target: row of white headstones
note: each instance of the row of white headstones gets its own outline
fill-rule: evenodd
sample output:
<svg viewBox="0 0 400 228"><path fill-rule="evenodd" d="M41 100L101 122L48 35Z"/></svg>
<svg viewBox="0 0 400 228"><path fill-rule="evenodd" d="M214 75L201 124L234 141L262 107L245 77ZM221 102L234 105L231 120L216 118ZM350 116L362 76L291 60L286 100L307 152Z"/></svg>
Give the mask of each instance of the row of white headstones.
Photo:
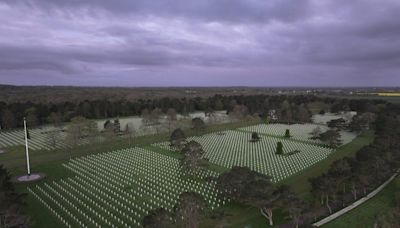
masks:
<svg viewBox="0 0 400 228"><path fill-rule="evenodd" d="M273 182L278 182L316 163L326 158L333 150L325 147L283 139L264 136L260 136L261 140L257 142L250 142L251 133L236 131L226 131L217 133L209 134L198 137L191 137L186 140L189 141L194 140L201 144L205 152L205 157L212 163L228 168L235 166L246 166L258 172L271 176ZM285 154L297 150L301 152L286 156L276 154L276 146L279 141L283 143L283 150ZM168 142L152 144L164 149L173 150Z"/></svg>
<svg viewBox="0 0 400 228"><path fill-rule="evenodd" d="M226 203L225 199L221 198L215 187L215 181L201 180L209 176L218 176L215 172L208 170L199 173L196 180L190 177L180 169L178 160L158 153L140 148L132 148L98 155L92 155L72 160L64 165L74 176L31 188L30 192L55 214L60 221L68 227L140 227L142 218L151 210L162 207L172 212L174 206L177 202L180 194L184 192L196 192L203 196L210 209L214 209Z"/></svg>
<svg viewBox="0 0 400 228"><path fill-rule="evenodd" d="M57 130L52 127L44 127L40 128L29 129L30 138L29 143L30 148L34 150L45 149L50 150L55 148L51 145L52 143L50 138L49 131ZM19 128L18 130L0 131L0 148L4 148L8 147L13 146L25 145L24 130ZM58 148L62 148L66 146L64 139L65 137L65 133L59 130L59 139L57 140L56 147Z"/></svg>

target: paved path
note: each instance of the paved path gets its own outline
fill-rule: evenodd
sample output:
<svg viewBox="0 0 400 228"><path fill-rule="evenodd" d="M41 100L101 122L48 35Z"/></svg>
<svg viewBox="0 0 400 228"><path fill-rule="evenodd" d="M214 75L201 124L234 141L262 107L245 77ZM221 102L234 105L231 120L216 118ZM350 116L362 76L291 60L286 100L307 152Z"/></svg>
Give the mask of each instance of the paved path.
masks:
<svg viewBox="0 0 400 228"><path fill-rule="evenodd" d="M358 200L352 204L341 210L336 212L333 214L313 224L313 226L318 227L322 226L339 217L346 213L362 204L373 197L377 194L383 189L392 181L393 181L398 174L399 174L400 170L399 170L394 174L390 177L390 178L377 188L373 191L364 197Z"/></svg>

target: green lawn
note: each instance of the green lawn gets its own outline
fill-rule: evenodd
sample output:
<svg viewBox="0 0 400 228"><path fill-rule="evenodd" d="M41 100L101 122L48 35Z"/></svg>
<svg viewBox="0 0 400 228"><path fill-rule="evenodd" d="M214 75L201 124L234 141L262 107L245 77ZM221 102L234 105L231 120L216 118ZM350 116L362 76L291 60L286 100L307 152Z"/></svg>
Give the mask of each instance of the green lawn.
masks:
<svg viewBox="0 0 400 228"><path fill-rule="evenodd" d="M327 228L335 228L344 227L342 228L351 227L359 227L372 228L375 221L376 216L387 213L386 212L395 206L393 199L395 198L395 193L400 191L400 177L398 177L384 189L380 193L357 208L329 223L322 227Z"/></svg>
<svg viewBox="0 0 400 228"><path fill-rule="evenodd" d="M68 153L64 150L54 151L32 151L32 170L36 172L42 172L46 173L48 177L44 181L52 181L72 175L61 164L67 161L70 155L74 157L85 155L92 153L98 153L135 146L141 146L159 153L178 158L178 154L149 145L151 143L159 141L164 141L168 139L168 134L139 137L132 144L127 140L115 140L104 143L92 145L87 145L76 148ZM281 182L283 184L291 185L296 192L305 197L309 196L310 186L308 182L308 178L319 175L328 169L330 164L337 159L347 156L352 156L362 147L369 144L373 141L374 135L374 131L369 131L357 137L357 138L350 143L340 148L328 158ZM266 220L262 217L257 209L236 204L229 204L224 208L229 216L226 218L225 227L266 227ZM28 205L26 209L35 222L32 227L57 227L61 224L50 214L51 213L31 196L27 198ZM4 157L0 156L0 163L4 164L9 168L13 175L21 174L25 172L25 161L23 148L16 148L12 150L13 154L7 154ZM255 122L245 123L223 124L211 127L202 133L232 129L249 125L256 124ZM274 215L275 224L284 223L286 216L278 211ZM202 227L214 227L218 225L217 221L212 219L207 219L202 223ZM220 173L227 169L212 164L209 168ZM26 185L18 185L17 188L20 192L26 192ZM187 136L198 134L198 132L188 131Z"/></svg>
<svg viewBox="0 0 400 228"><path fill-rule="evenodd" d="M72 157L77 157L92 154L127 148L134 146L143 146L158 142L161 142L169 140L169 133L161 133L163 134L150 135L135 137L131 142L130 139L117 137L100 143L88 144L79 146L72 149L66 148L67 149L45 150L30 150L31 165L50 163L50 162L65 161ZM23 167L26 165L25 154L25 146L8 147L6 153L0 155L0 164L4 165L11 170L15 168ZM247 121L245 122L241 122L218 124L210 126L201 131L195 131L191 129L185 130L186 136L191 136L225 130L234 129L251 125L258 124L260 121Z"/></svg>
<svg viewBox="0 0 400 228"><path fill-rule="evenodd" d="M303 197L307 198L311 196L310 195L311 186L308 181L309 178L318 176L327 171L332 163L337 160L344 157L350 157L355 156L356 152L361 148L372 143L374 139L374 131L370 130L360 135L351 142L339 148L326 159L321 161L310 167L280 182L282 184L286 184L292 187L294 191Z"/></svg>

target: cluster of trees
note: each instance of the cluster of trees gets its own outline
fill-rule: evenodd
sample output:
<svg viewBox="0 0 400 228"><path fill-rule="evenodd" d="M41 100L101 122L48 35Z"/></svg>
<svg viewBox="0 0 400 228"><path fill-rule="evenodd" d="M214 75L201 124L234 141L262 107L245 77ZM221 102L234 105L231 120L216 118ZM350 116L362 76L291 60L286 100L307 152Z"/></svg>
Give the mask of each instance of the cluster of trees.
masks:
<svg viewBox="0 0 400 228"><path fill-rule="evenodd" d="M314 211L316 217L332 213L332 212L352 203L352 202L365 195L382 183L398 169L400 168L400 121L396 112L384 112L379 114L376 120L376 138L372 144L359 150L354 158L345 157L332 163L328 171L320 176L310 179L312 187L312 192L317 206Z"/></svg>
<svg viewBox="0 0 400 228"><path fill-rule="evenodd" d="M206 213L207 205L202 196L196 193L192 192L183 192L179 197L179 199L172 212L167 211L163 208L158 208L150 211L148 215L144 217L142 223L143 227L148 228L165 228L180 227L195 228L199 227L200 222L203 217Z"/></svg>
<svg viewBox="0 0 400 228"><path fill-rule="evenodd" d="M25 199L26 195L24 195L17 193L11 181L11 177L7 170L0 164L0 227L29 227L30 223L30 218L24 214L23 207L25 204Z"/></svg>
<svg viewBox="0 0 400 228"><path fill-rule="evenodd" d="M207 205L202 196L193 192L185 192L180 195L179 199L172 212L170 212L162 208L158 208L149 212L149 213L143 220L142 225L149 228L180 227L196 228L199 227L200 221L205 214L207 207ZM204 157L204 151L201 145L194 141L186 142L186 138L184 132L179 128L173 131L171 135L171 146L178 148L181 155L180 164L181 168L195 177L200 171L208 167L208 161Z"/></svg>
<svg viewBox="0 0 400 228"><path fill-rule="evenodd" d="M88 141L90 143L91 143L95 142L99 134L98 127L96 122L79 116L80 117L74 117L71 121L67 127L66 132L66 139L65 139L67 143L70 147L74 147Z"/></svg>
<svg viewBox="0 0 400 228"><path fill-rule="evenodd" d="M0 102L0 124L3 129L11 129L17 127L22 127L22 121L23 117L27 117L31 126L50 123L69 122L72 118L79 116L91 119L100 118L114 118L120 116L125 116L140 115L148 117L149 122L157 121L157 114L164 113L170 113L173 117L175 112L184 115L196 111L203 111L207 113L212 113L216 110L226 110L233 118L242 119L246 117L256 117L267 118L271 110L274 110L279 117L279 121L286 122L309 122L311 115L309 106L311 103L320 102L332 107L330 111L335 112L343 110L356 110L362 112L375 112L383 108L383 101L353 100L330 98L324 98L306 95L288 96L284 95L276 96L263 95L231 96L216 95L206 98L199 97L189 98L170 98L168 97L150 100L146 99L128 100L124 99L114 100L102 99L94 100L53 102L45 103L19 102L8 103Z"/></svg>
<svg viewBox="0 0 400 228"><path fill-rule="evenodd" d="M183 170L188 171L193 174L196 174L202 170L206 169L208 166L208 160L204 158L204 151L202 147L199 143L195 141L191 141L187 142L185 134L183 130L177 127L172 133L170 137L170 146L175 148L179 151L182 156L181 161L180 159L180 164Z"/></svg>
<svg viewBox="0 0 400 228"><path fill-rule="evenodd" d="M233 167L231 170L220 175L217 179L217 188L221 191L223 196L237 201L245 205L252 206L259 209L261 215L266 218L266 219L271 226L274 224L273 219L274 211L279 208L287 210L294 226L297 228L302 220L303 213L306 209L307 204L293 193L289 187L284 185L280 186L277 186L272 183L269 176L253 171L246 167Z"/></svg>

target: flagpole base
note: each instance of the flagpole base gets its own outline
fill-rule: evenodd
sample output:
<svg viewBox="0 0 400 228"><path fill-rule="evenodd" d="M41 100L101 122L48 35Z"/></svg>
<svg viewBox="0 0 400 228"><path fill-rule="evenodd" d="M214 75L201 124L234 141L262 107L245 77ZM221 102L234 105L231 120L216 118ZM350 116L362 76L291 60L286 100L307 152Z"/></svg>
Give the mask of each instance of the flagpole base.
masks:
<svg viewBox="0 0 400 228"><path fill-rule="evenodd" d="M19 183L26 183L35 182L44 179L46 175L42 173L31 173L30 175L26 174L27 175L18 176L14 178L13 179L14 182Z"/></svg>

